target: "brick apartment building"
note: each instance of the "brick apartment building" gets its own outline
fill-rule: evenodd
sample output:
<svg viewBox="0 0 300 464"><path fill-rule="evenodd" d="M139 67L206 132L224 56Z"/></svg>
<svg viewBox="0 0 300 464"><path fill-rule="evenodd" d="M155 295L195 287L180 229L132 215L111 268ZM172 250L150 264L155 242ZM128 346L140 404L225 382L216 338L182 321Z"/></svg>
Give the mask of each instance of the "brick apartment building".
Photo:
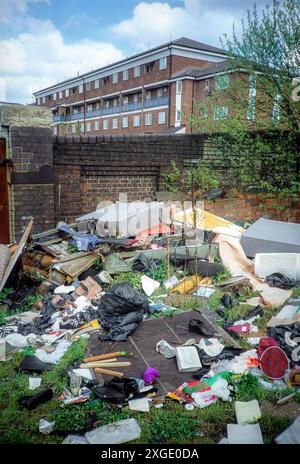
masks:
<svg viewBox="0 0 300 464"><path fill-rule="evenodd" d="M180 38L115 63L70 79L34 93L37 105L45 106L51 108L53 115L53 131L55 135L75 134L82 133L94 135L116 135L147 134L171 132L190 132L188 121L193 109L194 96L203 100L209 94L212 78L223 71L226 60L226 53L221 49L186 38Z"/></svg>

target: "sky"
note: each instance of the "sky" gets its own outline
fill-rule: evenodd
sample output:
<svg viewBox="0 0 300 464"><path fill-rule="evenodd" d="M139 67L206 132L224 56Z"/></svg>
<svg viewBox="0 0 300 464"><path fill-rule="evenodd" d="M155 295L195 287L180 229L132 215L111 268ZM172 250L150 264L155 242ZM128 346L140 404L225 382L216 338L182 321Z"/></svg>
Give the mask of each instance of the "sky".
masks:
<svg viewBox="0 0 300 464"><path fill-rule="evenodd" d="M263 0L165 0L160 1L116 0L0 0L0 101L27 103L33 103L33 92L85 72L95 69L165 42L185 36L211 45L220 46L220 37L224 34L231 35L233 22L240 31L241 18L245 18L247 10L256 3L259 9L271 1Z"/></svg>

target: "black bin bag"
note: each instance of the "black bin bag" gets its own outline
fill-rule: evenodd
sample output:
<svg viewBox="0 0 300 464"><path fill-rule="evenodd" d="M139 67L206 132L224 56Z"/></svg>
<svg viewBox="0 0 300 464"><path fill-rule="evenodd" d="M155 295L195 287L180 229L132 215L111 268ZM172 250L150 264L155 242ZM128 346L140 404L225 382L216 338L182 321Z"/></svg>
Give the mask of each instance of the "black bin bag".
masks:
<svg viewBox="0 0 300 464"><path fill-rule="evenodd" d="M103 328L108 330L108 333L104 336L98 337L103 340L124 341L127 339L128 335L134 331L138 325L138 324L149 311L149 304L145 295L134 289L126 282L122 282L113 286L102 298L98 307L98 317Z"/></svg>

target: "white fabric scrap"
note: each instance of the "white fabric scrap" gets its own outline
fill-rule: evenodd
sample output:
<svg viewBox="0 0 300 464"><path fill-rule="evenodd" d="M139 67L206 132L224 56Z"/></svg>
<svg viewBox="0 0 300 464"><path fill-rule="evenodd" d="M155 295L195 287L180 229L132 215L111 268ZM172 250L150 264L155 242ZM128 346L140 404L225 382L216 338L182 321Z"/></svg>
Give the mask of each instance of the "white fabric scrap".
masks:
<svg viewBox="0 0 300 464"><path fill-rule="evenodd" d="M160 282L154 280L145 275L143 275L141 279L142 287L147 296L151 296L154 292L156 289L160 287Z"/></svg>
<svg viewBox="0 0 300 464"><path fill-rule="evenodd" d="M56 287L54 291L55 294L68 294L73 292L74 290L75 292L75 287L73 286L67 286L61 285L57 287Z"/></svg>
<svg viewBox="0 0 300 464"><path fill-rule="evenodd" d="M35 355L40 361L47 363L57 364L71 345L72 345L73 341L61 340L57 345L56 350L51 353L47 353L44 349L40 349L36 350Z"/></svg>
<svg viewBox="0 0 300 464"><path fill-rule="evenodd" d="M204 350L207 355L211 357L215 357L216 356L222 352L224 348L224 346L220 341L219 339L215 338L210 338L208 339L201 339L198 345L200 349Z"/></svg>

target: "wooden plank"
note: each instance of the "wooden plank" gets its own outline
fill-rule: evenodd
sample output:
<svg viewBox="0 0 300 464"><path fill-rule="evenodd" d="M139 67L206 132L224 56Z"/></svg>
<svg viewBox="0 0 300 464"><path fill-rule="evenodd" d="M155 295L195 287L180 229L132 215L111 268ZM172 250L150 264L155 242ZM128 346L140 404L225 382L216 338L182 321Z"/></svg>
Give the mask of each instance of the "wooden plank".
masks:
<svg viewBox="0 0 300 464"><path fill-rule="evenodd" d="M21 255L24 247L28 239L33 223L33 219L31 219L18 245L17 249L13 255L1 281L0 286L0 291L3 291L2 290L5 285L8 278L17 262L18 259Z"/></svg>

